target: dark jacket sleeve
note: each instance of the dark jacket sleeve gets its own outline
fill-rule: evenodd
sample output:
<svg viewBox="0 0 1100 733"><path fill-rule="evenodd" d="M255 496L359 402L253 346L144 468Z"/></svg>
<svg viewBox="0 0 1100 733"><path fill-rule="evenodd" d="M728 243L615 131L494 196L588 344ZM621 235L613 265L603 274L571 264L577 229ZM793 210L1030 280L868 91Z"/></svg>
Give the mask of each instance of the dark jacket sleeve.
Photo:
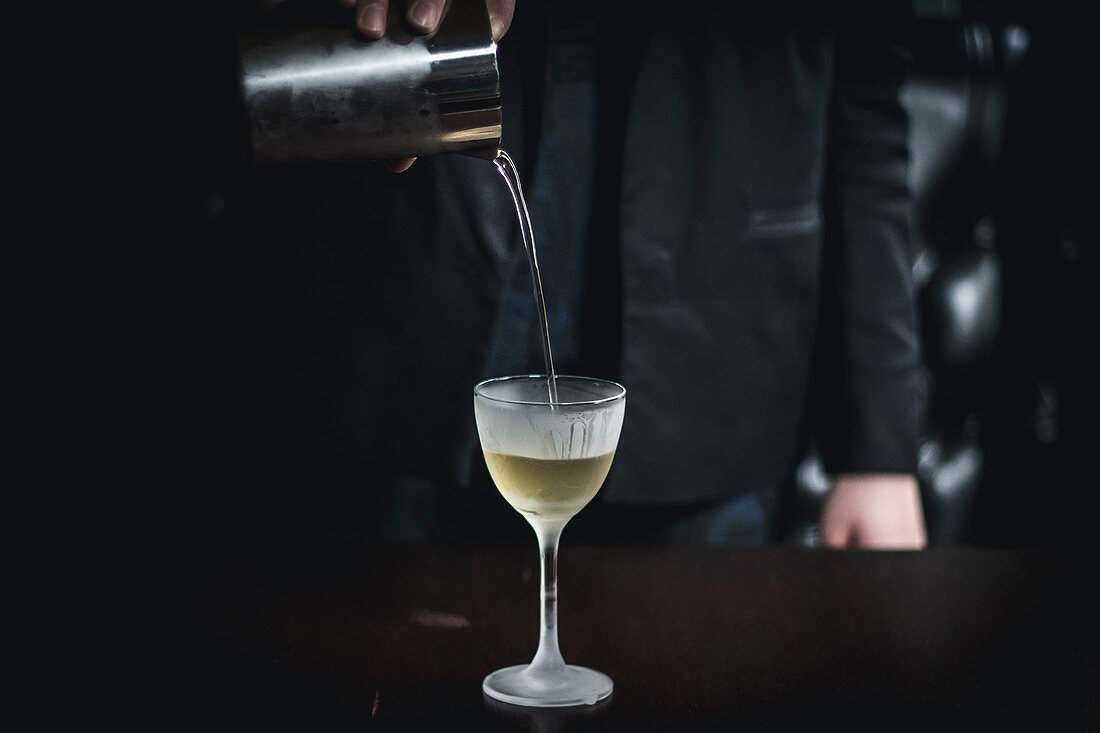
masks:
<svg viewBox="0 0 1100 733"><path fill-rule="evenodd" d="M842 36L836 40L835 83L830 104L825 189L825 228L822 297L815 360L816 423L818 442L828 472L915 472L924 390L912 269L911 202L907 184L908 120L899 98L906 68L906 57L900 46L883 42L853 41Z"/></svg>

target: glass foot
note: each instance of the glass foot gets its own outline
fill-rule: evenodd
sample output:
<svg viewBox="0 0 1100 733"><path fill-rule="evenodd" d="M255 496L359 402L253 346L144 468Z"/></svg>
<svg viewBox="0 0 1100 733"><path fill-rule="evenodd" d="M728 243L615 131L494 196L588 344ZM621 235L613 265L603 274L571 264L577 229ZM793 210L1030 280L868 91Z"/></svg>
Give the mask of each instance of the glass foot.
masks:
<svg viewBox="0 0 1100 733"><path fill-rule="evenodd" d="M483 682L483 692L493 698L510 704L543 707L555 707L594 704L610 695L613 688L613 682L606 674L581 666L569 665L553 670L532 670L530 665L516 665L498 670L488 675Z"/></svg>

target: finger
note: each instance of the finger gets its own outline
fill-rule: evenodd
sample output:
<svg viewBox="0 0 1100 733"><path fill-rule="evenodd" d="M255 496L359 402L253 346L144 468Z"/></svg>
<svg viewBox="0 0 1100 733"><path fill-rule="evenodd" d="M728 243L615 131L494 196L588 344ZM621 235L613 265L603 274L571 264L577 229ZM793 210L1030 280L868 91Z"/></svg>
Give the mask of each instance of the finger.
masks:
<svg viewBox="0 0 1100 733"><path fill-rule="evenodd" d="M872 550L917 550L924 549L926 542L923 537L909 532L892 532L869 531L856 534L852 543L853 547Z"/></svg>
<svg viewBox="0 0 1100 733"><path fill-rule="evenodd" d="M409 4L407 12L407 19L413 30L422 33L431 33L437 29L442 13L445 0L415 0Z"/></svg>
<svg viewBox="0 0 1100 733"><path fill-rule="evenodd" d="M913 521L908 519L899 519L891 523L882 522L875 526L862 526L857 529L854 540L854 545L859 548L870 549L897 550L916 550L923 549L928 542L924 530Z"/></svg>
<svg viewBox="0 0 1100 733"><path fill-rule="evenodd" d="M383 161L384 166L392 173L400 173L406 171L415 162L416 158L402 158Z"/></svg>
<svg viewBox="0 0 1100 733"><path fill-rule="evenodd" d="M388 0L359 0L356 4L356 27L366 37L372 39L378 39L384 34L385 30Z"/></svg>
<svg viewBox="0 0 1100 733"><path fill-rule="evenodd" d="M820 534L821 545L828 548L844 548L849 546L850 536L849 527L837 523L826 523L821 527Z"/></svg>
<svg viewBox="0 0 1100 733"><path fill-rule="evenodd" d="M500 41L507 32L512 22L515 6L515 0L487 0L486 4L488 10L492 31L493 41Z"/></svg>
<svg viewBox="0 0 1100 733"><path fill-rule="evenodd" d="M844 548L850 546L856 531L850 518L844 515L835 504L836 495L832 494L827 498L821 513L819 527L819 537L820 545L827 548Z"/></svg>

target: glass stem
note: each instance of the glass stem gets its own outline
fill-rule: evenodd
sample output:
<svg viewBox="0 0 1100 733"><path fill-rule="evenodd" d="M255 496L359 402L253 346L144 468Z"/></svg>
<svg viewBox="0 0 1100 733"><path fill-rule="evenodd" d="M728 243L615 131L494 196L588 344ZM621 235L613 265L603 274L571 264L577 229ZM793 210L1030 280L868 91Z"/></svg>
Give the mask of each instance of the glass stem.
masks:
<svg viewBox="0 0 1100 733"><path fill-rule="evenodd" d="M565 522L535 528L539 544L541 561L540 622L540 636L538 649L530 665L531 671L548 671L564 669L565 663L560 652L558 641L557 614L557 555L559 540Z"/></svg>

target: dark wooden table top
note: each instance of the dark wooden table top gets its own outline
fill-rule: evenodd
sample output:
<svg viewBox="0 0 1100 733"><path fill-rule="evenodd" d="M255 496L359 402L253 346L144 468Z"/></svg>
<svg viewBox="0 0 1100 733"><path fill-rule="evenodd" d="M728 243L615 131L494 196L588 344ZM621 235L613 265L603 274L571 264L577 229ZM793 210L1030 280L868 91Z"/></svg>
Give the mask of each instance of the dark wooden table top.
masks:
<svg viewBox="0 0 1100 733"><path fill-rule="evenodd" d="M538 640L538 576L536 547L381 547L287 563L229 569L202 591L188 645L184 720L203 728L449 730L803 730L824 725L855 730L1098 730L1097 581L1085 563L1067 564L1054 555L980 549L936 548L917 553L830 551L774 547L739 549L680 546L571 547L565 537L559 563L560 639L565 661L601 669L616 682L613 697L593 707L537 711L494 703L480 692L483 675L499 667L529 661Z"/></svg>

